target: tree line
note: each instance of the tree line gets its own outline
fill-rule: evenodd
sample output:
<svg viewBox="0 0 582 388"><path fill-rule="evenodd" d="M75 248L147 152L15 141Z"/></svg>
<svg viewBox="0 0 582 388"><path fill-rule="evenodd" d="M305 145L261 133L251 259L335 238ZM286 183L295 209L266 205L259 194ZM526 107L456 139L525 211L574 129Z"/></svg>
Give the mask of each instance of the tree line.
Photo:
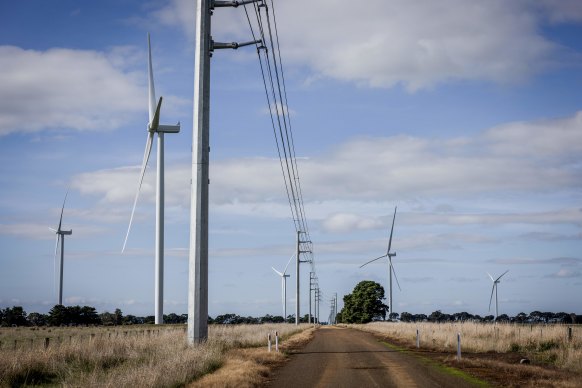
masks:
<svg viewBox="0 0 582 388"><path fill-rule="evenodd" d="M21 306L15 306L11 308L0 309L0 326L6 327L15 326L95 326L102 325L106 326L115 325L148 324L153 324L155 321L154 315L142 317L131 315L124 315L120 309L115 309L113 313L109 312L98 313L95 307L87 306L72 306L56 305L46 314L33 312L28 315ZM164 316L164 323L187 323L187 314L179 315L172 313Z"/></svg>
<svg viewBox="0 0 582 388"><path fill-rule="evenodd" d="M34 313L27 314L21 306L15 306L10 308L0 309L0 326L4 327L21 326L102 326L145 324L155 324L154 315L142 317L131 315L124 315L120 309L115 309L113 313L109 312L98 313L94 307L88 306L73 306L55 305L48 314ZM215 318L209 317L208 324L251 324L295 322L295 315L290 315L286 318L267 314L261 317L242 317L236 314L222 314ZM163 322L167 324L187 324L187 314L178 315L173 313L163 315ZM304 323L308 322L308 314L299 320Z"/></svg>
<svg viewBox="0 0 582 388"><path fill-rule="evenodd" d="M528 314L521 312L515 316L511 317L506 314L499 315L496 320L493 315L480 316L464 312L450 314L444 313L439 310L433 312L429 315L423 314L413 314L408 312L388 314L389 307L383 303L385 299L383 287L377 282L365 280L358 283L352 293L343 296L344 306L341 311L337 314L336 321L342 323L367 323L372 321L385 320L387 315L390 320L399 320L405 322L462 322L466 321L479 322L537 323L582 323L582 315L562 312L557 313L534 311Z"/></svg>

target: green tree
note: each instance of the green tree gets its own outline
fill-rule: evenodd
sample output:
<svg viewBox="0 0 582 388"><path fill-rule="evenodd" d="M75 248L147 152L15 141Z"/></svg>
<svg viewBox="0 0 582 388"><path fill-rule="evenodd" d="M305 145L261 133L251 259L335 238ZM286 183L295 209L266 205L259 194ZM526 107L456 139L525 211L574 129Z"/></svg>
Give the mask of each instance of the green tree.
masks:
<svg viewBox="0 0 582 388"><path fill-rule="evenodd" d="M116 319L115 314L106 311L100 314L99 315L102 325L107 326L112 326L116 324Z"/></svg>
<svg viewBox="0 0 582 388"><path fill-rule="evenodd" d="M28 320L32 326L44 326L47 324L48 316L44 314L34 312L29 314L28 315Z"/></svg>
<svg viewBox="0 0 582 388"><path fill-rule="evenodd" d="M55 305L49 312L48 323L52 326L59 326L63 325L68 324L68 315L67 308L62 305Z"/></svg>
<svg viewBox="0 0 582 388"><path fill-rule="evenodd" d="M114 312L115 318L115 325L121 325L123 322L123 317L124 319L122 312L118 307Z"/></svg>
<svg viewBox="0 0 582 388"><path fill-rule="evenodd" d="M26 313L21 306L15 306L11 308L7 308L2 311L1 324L3 326L27 326L28 322L26 318Z"/></svg>
<svg viewBox="0 0 582 388"><path fill-rule="evenodd" d="M348 323L365 323L379 319L385 319L388 308L382 301L385 299L384 294L384 288L379 284L373 281L362 281L357 284L352 293L343 297L344 307L340 312L341 318L341 322Z"/></svg>
<svg viewBox="0 0 582 388"><path fill-rule="evenodd" d="M90 306L84 306L79 309L79 319L77 323L85 325L96 325L101 323L100 319L97 313L95 308Z"/></svg>

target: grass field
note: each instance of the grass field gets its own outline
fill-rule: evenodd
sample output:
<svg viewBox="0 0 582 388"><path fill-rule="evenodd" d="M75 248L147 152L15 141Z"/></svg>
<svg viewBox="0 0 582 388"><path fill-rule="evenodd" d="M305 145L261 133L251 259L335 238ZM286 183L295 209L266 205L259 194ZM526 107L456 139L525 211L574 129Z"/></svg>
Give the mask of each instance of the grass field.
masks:
<svg viewBox="0 0 582 388"><path fill-rule="evenodd" d="M63 385L77 387L98 386L102 387L113 386L164 387L183 386L220 367L225 361L225 354L231 349L266 346L268 333L278 332L282 340L299 331L306 329L310 325L272 324L258 325L210 325L208 342L192 346L187 345L184 325L99 327L91 328L0 328L0 386L45 385Z"/></svg>
<svg viewBox="0 0 582 388"><path fill-rule="evenodd" d="M406 323L374 322L364 325L348 325L359 329L384 335L404 341L415 346L418 329L421 348L442 351L456 352L457 346L457 333L461 333L461 347L463 352L485 353L489 352L502 353L514 352L526 355L530 359L534 361L552 365L565 370L582 373L582 325L561 325L555 324L541 325L507 324L490 324L466 322L462 323ZM570 340L567 328L571 328L572 335Z"/></svg>

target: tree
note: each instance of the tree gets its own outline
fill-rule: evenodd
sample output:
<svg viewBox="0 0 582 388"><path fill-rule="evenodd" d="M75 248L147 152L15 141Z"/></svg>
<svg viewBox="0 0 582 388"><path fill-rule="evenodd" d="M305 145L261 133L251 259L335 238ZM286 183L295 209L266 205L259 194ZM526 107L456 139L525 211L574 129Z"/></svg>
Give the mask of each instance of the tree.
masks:
<svg viewBox="0 0 582 388"><path fill-rule="evenodd" d="M400 320L403 322L410 322L414 320L414 316L410 313L406 312L402 312L402 313L400 316Z"/></svg>
<svg viewBox="0 0 582 388"><path fill-rule="evenodd" d="M349 323L365 323L379 319L385 319L388 308L382 301L385 299L384 294L384 288L379 284L373 281L362 281L357 284L352 293L343 297L344 307L340 312L342 322Z"/></svg>
<svg viewBox="0 0 582 388"><path fill-rule="evenodd" d="M102 325L107 326L112 326L116 324L115 314L111 313L110 313L106 311L100 314L99 315Z"/></svg>
<svg viewBox="0 0 582 388"><path fill-rule="evenodd" d="M43 326L47 325L48 317L47 315L39 313L34 312L29 314L27 318L31 325L36 326Z"/></svg>
<svg viewBox="0 0 582 388"><path fill-rule="evenodd" d="M7 308L2 311L1 324L3 326L27 326L28 322L26 318L26 313L21 306L15 306L12 308Z"/></svg>
<svg viewBox="0 0 582 388"><path fill-rule="evenodd" d="M114 312L115 320L115 325L121 325L123 322L123 317L124 319L122 312L118 307Z"/></svg>
<svg viewBox="0 0 582 388"><path fill-rule="evenodd" d="M88 306L84 306L79 309L79 319L77 323L85 325L96 325L100 323L100 320L95 308L93 307Z"/></svg>
<svg viewBox="0 0 582 388"><path fill-rule="evenodd" d="M49 312L48 323L52 326L59 326L63 325L68 324L68 317L67 308L62 305L55 305Z"/></svg>

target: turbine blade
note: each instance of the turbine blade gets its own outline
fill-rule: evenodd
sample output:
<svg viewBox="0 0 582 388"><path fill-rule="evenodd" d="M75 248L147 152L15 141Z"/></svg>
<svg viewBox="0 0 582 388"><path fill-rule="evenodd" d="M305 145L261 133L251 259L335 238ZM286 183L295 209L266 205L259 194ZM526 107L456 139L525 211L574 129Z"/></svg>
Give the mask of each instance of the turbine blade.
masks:
<svg viewBox="0 0 582 388"><path fill-rule="evenodd" d="M381 256L367 262L361 265L359 268L361 268L368 264L380 259L388 256L387 254L382 256Z"/></svg>
<svg viewBox="0 0 582 388"><path fill-rule="evenodd" d="M148 38L148 100L149 114L149 118L150 124L154 118L154 114L156 106L155 99L156 101L155 95L155 91L153 75L152 58L151 51L150 36L149 32L147 36Z"/></svg>
<svg viewBox="0 0 582 388"><path fill-rule="evenodd" d="M391 268L393 273L398 287L400 291L402 291L398 281L394 267L392 263L390 263Z"/></svg>
<svg viewBox="0 0 582 388"><path fill-rule="evenodd" d="M283 274L286 274L286 271L291 261L295 256L295 252L290 258L283 272Z"/></svg>
<svg viewBox="0 0 582 388"><path fill-rule="evenodd" d="M57 230L60 231L61 229L63 214L66 201L68 194L69 190L68 188L63 202L60 218L58 228Z"/></svg>
<svg viewBox="0 0 582 388"><path fill-rule="evenodd" d="M149 129L150 133L153 132L157 131L159 127L159 122L161 106L163 97L160 97L154 115L149 124Z"/></svg>
<svg viewBox="0 0 582 388"><path fill-rule="evenodd" d="M489 312L491 308L491 304L493 295L496 285L496 283L494 283L492 289L490 300L489 307Z"/></svg>
<svg viewBox="0 0 582 388"><path fill-rule="evenodd" d="M393 219L393 221L390 234L388 247L387 254L390 253L391 245L393 234L394 227L396 214L397 208L396 206L395 208Z"/></svg>
<svg viewBox="0 0 582 388"><path fill-rule="evenodd" d="M494 278L487 272L487 274L490 278L492 281L493 282L495 282Z"/></svg>
<svg viewBox="0 0 582 388"><path fill-rule="evenodd" d="M278 271L273 267L272 266L273 271L277 273L278 275L282 277L283 275L284 274Z"/></svg>
<svg viewBox="0 0 582 388"><path fill-rule="evenodd" d="M128 238L131 228L134 215L142 184L152 147L154 133L149 131L146 145L145 152L139 179L138 181L138 185L135 197L131 214L128 228L122 249L122 253L124 252Z"/></svg>
<svg viewBox="0 0 582 388"><path fill-rule="evenodd" d="M497 278L496 282L498 282L501 278L502 277L507 273L510 271L508 270L506 271L501 275Z"/></svg>

